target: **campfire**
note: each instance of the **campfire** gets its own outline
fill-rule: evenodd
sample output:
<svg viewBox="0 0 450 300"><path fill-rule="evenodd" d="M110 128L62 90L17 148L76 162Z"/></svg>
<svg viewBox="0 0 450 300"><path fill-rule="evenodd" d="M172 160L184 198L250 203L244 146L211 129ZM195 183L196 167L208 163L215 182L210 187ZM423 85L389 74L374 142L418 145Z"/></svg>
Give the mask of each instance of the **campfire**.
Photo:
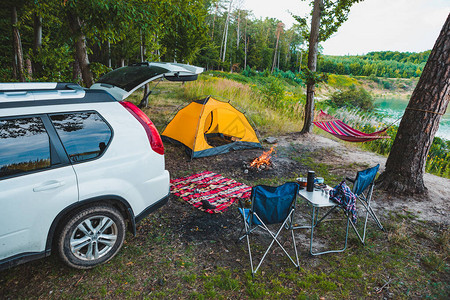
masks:
<svg viewBox="0 0 450 300"><path fill-rule="evenodd" d="M272 165L272 157L271 155L274 151L274 147L270 147L272 148L268 151L264 151L262 155L254 159L252 162L248 163L244 163L244 166L245 170L251 169L259 171L264 170L268 168Z"/></svg>

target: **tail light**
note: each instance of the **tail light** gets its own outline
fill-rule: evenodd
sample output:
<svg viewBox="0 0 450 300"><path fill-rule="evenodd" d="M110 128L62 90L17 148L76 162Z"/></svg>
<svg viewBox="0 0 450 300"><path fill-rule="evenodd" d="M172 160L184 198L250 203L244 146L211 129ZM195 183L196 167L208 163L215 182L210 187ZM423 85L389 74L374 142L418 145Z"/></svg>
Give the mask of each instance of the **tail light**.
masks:
<svg viewBox="0 0 450 300"><path fill-rule="evenodd" d="M157 153L163 155L164 153L164 147L160 136L155 126L148 116L132 103L127 101L120 101L119 103L126 109L141 123L144 128L146 132L152 149Z"/></svg>

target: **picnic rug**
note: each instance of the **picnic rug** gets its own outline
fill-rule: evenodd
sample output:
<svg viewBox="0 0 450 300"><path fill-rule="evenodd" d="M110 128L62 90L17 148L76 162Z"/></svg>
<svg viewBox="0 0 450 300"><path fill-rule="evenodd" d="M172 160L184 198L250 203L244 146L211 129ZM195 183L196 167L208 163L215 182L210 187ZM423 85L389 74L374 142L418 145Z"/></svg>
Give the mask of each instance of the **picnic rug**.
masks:
<svg viewBox="0 0 450 300"><path fill-rule="evenodd" d="M226 178L218 174L208 171L190 175L186 177L171 179L171 192L177 196L182 198L190 204L199 209L208 213L220 213L226 210L238 198L249 198L251 193L251 187L231 179Z"/></svg>

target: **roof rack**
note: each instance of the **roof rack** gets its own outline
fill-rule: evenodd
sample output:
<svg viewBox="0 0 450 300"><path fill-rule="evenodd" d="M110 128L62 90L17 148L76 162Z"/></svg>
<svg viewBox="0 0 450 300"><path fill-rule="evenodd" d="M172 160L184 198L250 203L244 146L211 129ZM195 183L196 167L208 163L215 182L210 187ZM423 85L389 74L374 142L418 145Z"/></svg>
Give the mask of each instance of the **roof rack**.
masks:
<svg viewBox="0 0 450 300"><path fill-rule="evenodd" d="M62 99L68 99L83 98L86 93L84 89L77 84L71 83L40 82L28 82L26 83L0 83L0 101L4 102L19 101L32 101L39 100Z"/></svg>
<svg viewBox="0 0 450 300"><path fill-rule="evenodd" d="M22 91L4 92L0 92L0 102L5 101L9 102L12 101L32 101L39 100L62 99L66 99L83 98L87 92L81 89L79 90L54 90L32 91Z"/></svg>
<svg viewBox="0 0 450 300"><path fill-rule="evenodd" d="M0 92L24 91L48 90L80 90L84 89L79 85L74 83L68 83L46 82L15 82L13 83L0 83Z"/></svg>

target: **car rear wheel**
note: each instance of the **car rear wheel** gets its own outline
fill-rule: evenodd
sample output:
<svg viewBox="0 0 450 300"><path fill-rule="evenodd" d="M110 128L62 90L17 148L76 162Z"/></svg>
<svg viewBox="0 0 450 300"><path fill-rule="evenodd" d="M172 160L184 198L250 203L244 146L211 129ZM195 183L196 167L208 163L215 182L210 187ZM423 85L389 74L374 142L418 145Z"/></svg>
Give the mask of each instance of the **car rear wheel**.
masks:
<svg viewBox="0 0 450 300"><path fill-rule="evenodd" d="M83 209L72 215L62 227L59 234L57 242L57 250L60 257L68 266L80 269L89 269L106 262L113 258L119 251L123 243L125 235L125 222L123 217L118 210L110 206L102 205L104 206L96 206Z"/></svg>

